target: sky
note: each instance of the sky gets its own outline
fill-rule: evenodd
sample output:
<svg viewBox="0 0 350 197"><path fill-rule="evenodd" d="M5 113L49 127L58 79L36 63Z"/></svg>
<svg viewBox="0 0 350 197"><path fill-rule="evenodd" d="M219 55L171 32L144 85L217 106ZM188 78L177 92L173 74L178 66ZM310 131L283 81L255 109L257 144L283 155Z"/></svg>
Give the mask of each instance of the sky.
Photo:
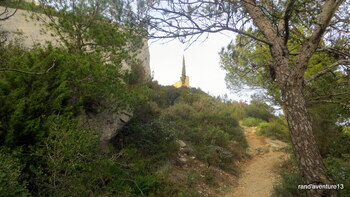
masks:
<svg viewBox="0 0 350 197"><path fill-rule="evenodd" d="M227 94L228 98L234 100L248 102L250 101L250 94L245 92L234 93L226 88L225 77L226 72L220 68L220 58L219 53L223 47L226 47L231 41L235 39L234 34L225 33L225 34L218 33L214 34L210 34L206 40L197 41L187 48L186 44L182 44L180 41L176 40L171 41L167 40L162 40L158 41L152 40L149 41L150 57L150 65L154 80L158 81L159 84L164 85L171 85L180 80L182 69L182 63L183 55L185 56L186 68L186 74L190 79L190 86L192 87L199 88L213 96L222 96Z"/></svg>

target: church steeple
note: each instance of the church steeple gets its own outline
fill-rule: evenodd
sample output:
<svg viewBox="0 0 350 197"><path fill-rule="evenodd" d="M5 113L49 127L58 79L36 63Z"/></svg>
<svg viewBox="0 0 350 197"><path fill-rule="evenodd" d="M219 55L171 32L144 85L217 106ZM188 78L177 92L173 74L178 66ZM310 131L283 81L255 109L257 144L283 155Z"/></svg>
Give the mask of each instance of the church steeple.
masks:
<svg viewBox="0 0 350 197"><path fill-rule="evenodd" d="M182 85L185 85L186 75L185 59L185 58L183 55L182 73L181 79Z"/></svg>
<svg viewBox="0 0 350 197"><path fill-rule="evenodd" d="M180 76L180 81L176 82L173 86L177 88L184 87L190 87L189 84L189 78L190 77L186 76L186 71L185 58L183 55L182 71L181 78Z"/></svg>

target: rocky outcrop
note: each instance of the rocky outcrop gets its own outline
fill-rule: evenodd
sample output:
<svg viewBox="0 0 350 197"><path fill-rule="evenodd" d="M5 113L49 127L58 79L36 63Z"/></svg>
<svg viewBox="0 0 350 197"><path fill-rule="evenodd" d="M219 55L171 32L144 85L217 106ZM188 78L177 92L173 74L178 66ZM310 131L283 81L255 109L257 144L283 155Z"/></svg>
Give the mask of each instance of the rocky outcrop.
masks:
<svg viewBox="0 0 350 197"><path fill-rule="evenodd" d="M93 113L85 113L79 116L78 119L79 125L81 128L90 129L97 132L99 134L102 147L105 152L108 152L109 150L108 146L111 139L113 139L117 134L119 129L120 129L131 119L132 115L133 114L126 111L121 111L117 113L111 111L105 110L95 114Z"/></svg>

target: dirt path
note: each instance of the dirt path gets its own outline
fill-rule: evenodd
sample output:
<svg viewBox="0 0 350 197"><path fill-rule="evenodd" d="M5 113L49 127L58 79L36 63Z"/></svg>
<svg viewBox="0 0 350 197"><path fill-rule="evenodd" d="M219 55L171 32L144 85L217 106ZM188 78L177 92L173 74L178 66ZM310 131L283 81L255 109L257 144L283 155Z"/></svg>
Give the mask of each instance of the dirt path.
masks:
<svg viewBox="0 0 350 197"><path fill-rule="evenodd" d="M277 140L272 140L265 137L256 135L256 128L252 127L243 127L246 135L249 146L248 152L253 157L241 165L242 173L239 179L238 187L232 189L233 193L227 195L226 197L269 197L272 193L274 185L278 178L277 170L276 170L283 159L287 158L287 154L281 151L287 144Z"/></svg>

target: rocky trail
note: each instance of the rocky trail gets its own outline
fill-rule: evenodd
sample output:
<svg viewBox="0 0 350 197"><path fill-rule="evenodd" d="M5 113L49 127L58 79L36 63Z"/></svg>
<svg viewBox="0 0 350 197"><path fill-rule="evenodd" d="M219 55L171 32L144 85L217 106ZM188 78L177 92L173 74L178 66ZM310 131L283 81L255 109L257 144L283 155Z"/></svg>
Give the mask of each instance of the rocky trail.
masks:
<svg viewBox="0 0 350 197"><path fill-rule="evenodd" d="M249 127L241 126L244 130L249 146L248 151L250 158L235 164L239 168L241 173L238 177L234 174L228 173L223 170L216 167L209 167L207 163L197 159L193 153L193 151L184 141L180 140L178 141L180 148L178 155L176 166L165 166L163 170L168 172L170 183L174 183L174 185L178 185L182 183L185 188L189 183L192 190L196 192L196 196L207 197L267 197L271 196L275 184L279 177L278 172L283 160L287 159L288 155L284 150L287 144L278 140L273 140L263 136L258 136L256 133L257 127ZM211 171L211 175L207 173Z"/></svg>
<svg viewBox="0 0 350 197"><path fill-rule="evenodd" d="M238 187L232 188L232 192L228 193L225 197L269 197L272 193L274 184L278 179L278 169L282 161L288 157L287 153L282 150L287 146L287 144L278 140L274 140L267 138L263 136L256 136L256 127L244 127L245 133L249 146L248 152L252 158L242 163L240 166L242 173L238 181Z"/></svg>

